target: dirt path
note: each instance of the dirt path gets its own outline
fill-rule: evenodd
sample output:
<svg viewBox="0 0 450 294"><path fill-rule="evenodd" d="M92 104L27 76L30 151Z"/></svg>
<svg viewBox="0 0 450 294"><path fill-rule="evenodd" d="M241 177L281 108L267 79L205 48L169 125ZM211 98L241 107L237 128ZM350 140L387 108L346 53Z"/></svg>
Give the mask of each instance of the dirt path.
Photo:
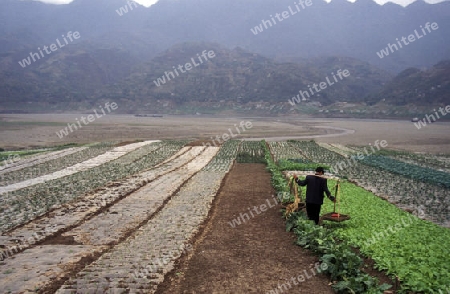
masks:
<svg viewBox="0 0 450 294"><path fill-rule="evenodd" d="M269 142L274 141L300 140L305 139L327 138L332 137L332 138L342 136L355 134L355 130L336 127L322 126L311 126L310 129L321 129L325 130L325 134L310 135L296 136L276 136L256 138L243 138L243 140L250 141L256 141L265 140Z"/></svg>
<svg viewBox="0 0 450 294"><path fill-rule="evenodd" d="M313 266L318 265L318 259L309 252L294 244L294 237L292 233L285 232L285 226L280 214L279 207L273 197L274 192L270 182L270 175L262 164L236 164L230 172L221 191L217 196L212 209L210 218L206 224L204 231L198 237L194 245L194 249L189 256L182 258L180 262L159 287L156 293L286 293L334 293L328 285L329 281L326 276L316 274ZM240 226L234 222L234 229L231 224L237 217L241 222ZM258 207L255 211L254 206Z"/></svg>

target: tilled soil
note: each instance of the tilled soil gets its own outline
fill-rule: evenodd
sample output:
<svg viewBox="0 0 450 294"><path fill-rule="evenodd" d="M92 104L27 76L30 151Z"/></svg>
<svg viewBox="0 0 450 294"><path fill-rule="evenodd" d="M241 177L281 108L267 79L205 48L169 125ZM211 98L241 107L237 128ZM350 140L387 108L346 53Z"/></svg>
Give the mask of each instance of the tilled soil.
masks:
<svg viewBox="0 0 450 294"><path fill-rule="evenodd" d="M146 286L152 287L160 278L151 283L153 276L167 273L173 268L168 262L178 257L184 246L179 246L192 239L191 232L195 232L207 216L212 197L216 194L225 173L199 172L216 154L219 148L188 147L155 168L137 175L144 186L121 197L107 209L95 205L86 210L61 212L60 216L68 219L58 218L56 214L51 213L39 221L33 221L23 227L11 232L11 236L2 236L2 242L9 244L7 254L2 256L0 279L0 288L9 293L54 293L65 283L60 293L102 293L107 290L111 293L145 293ZM134 236L122 246L112 246L122 241L130 234ZM151 267L154 258L158 261L164 257L164 264L156 263L158 267ZM127 189L126 182L118 183L118 189ZM29 235L30 242L16 243ZM137 244L133 251L129 249L133 240ZM160 224L159 229L155 231L152 226L156 223ZM159 271L156 273L149 273L147 267ZM207 178L199 179L197 175L205 174ZM152 223L141 227L150 218ZM182 219L171 223L178 215ZM38 227L45 231L37 234ZM182 220L186 216L192 223ZM51 237L57 230L59 235ZM190 206L190 211L182 210ZM67 231L60 236L59 231ZM40 244L34 245L38 240Z"/></svg>
<svg viewBox="0 0 450 294"><path fill-rule="evenodd" d="M280 206L274 198L275 192L271 186L270 175L263 164L236 164L228 175L220 192L217 196L204 230L199 235L190 254L182 258L176 267L159 286L156 293L310 293L333 293L327 277L317 273L313 268L318 265L318 258L308 251L294 244L295 238L293 234L285 231L285 223L281 216ZM233 219L242 221L240 225L235 222L232 228Z"/></svg>

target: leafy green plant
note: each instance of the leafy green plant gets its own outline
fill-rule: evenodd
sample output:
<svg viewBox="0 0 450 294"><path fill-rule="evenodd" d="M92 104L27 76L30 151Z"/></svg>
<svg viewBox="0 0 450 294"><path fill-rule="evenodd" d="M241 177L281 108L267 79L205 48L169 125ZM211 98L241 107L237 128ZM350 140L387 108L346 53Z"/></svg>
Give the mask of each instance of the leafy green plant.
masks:
<svg viewBox="0 0 450 294"><path fill-rule="evenodd" d="M329 274L334 282L333 288L339 293L382 293L385 289L389 289L392 286L384 284L378 287L377 279L369 276L361 271L362 261L360 257L352 251L350 246L344 241L340 240L338 241L334 232L326 228L316 225L311 221L307 219L303 212L296 212L289 216L286 223L286 229L289 231L293 230L297 237L296 243L300 246L311 250L320 256L320 260L327 266L321 267L320 271L324 273ZM265 145L266 157L268 168L272 174L272 182L282 189L280 190L274 186L279 192L284 192L287 186L286 180L282 175L279 169L272 159L269 149Z"/></svg>
<svg viewBox="0 0 450 294"><path fill-rule="evenodd" d="M327 170L331 168L327 165L311 162L301 162L297 159L292 160L294 159L286 160L282 159L278 161L278 168L282 171L291 170L291 171L295 170L300 171L313 171L319 166L325 167L323 168Z"/></svg>
<svg viewBox="0 0 450 294"><path fill-rule="evenodd" d="M5 199L3 207L8 208L2 211L0 207L0 231L5 231L23 223L46 213L51 206L55 205L59 205L73 200L87 192L91 191L113 181L121 179L148 169L156 165L177 152L188 141L164 141L150 144L156 148L144 148L144 152L140 149L131 152L117 159L83 171L74 174L21 189L5 193ZM28 214L28 219L25 219L25 210ZM6 223L5 219L11 220Z"/></svg>
<svg viewBox="0 0 450 294"><path fill-rule="evenodd" d="M377 288L377 280L367 274L363 273L355 277L344 278L343 281L338 282L337 284L333 285L333 289L334 289L339 293L357 293L374 294L378 294L391 288L391 286L386 284L381 285Z"/></svg>
<svg viewBox="0 0 450 294"><path fill-rule="evenodd" d="M239 150L237 154L236 161L239 163L266 163L266 161L264 155L264 150L261 145L260 142L250 141L244 141L239 145Z"/></svg>
<svg viewBox="0 0 450 294"><path fill-rule="evenodd" d="M399 174L412 179L422 181L444 186L442 187L450 188L450 174L442 171L438 171L433 169L403 162L385 156L377 155L365 156L361 161L365 164L384 169L393 173Z"/></svg>
<svg viewBox="0 0 450 294"><path fill-rule="evenodd" d="M342 213L351 215L351 219L344 223L326 223L325 226L330 229L341 239L348 241L351 246L358 247L363 255L369 256L376 262L375 267L399 278L402 283L402 292L410 291L428 293L439 290L444 290L450 281L450 257L448 253L448 247L441 244L450 244L450 230L421 219L402 210L364 189L346 181L341 181L341 189L340 208ZM325 202L322 208L323 211L332 211L333 203ZM335 181L329 180L331 185Z"/></svg>

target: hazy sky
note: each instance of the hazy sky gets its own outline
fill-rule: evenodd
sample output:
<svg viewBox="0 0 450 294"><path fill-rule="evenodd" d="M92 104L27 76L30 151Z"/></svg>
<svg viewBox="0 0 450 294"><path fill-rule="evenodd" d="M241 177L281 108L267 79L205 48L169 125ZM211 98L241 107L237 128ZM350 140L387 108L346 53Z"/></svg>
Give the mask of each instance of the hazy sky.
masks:
<svg viewBox="0 0 450 294"><path fill-rule="evenodd" d="M379 4L384 4L388 2L392 2L405 6L415 1L416 0L374 0ZM74 0L34 0L36 1L40 1L46 3L62 4L66 4L71 2ZM135 2L139 3L147 7L159 1L157 0L135 0ZM425 2L430 3L436 3L441 2L446 0L425 0ZM357 0L348 0L351 2L355 2ZM332 0L327 0L325 1L329 2ZM364 1L366 0L362 0L360 1Z"/></svg>

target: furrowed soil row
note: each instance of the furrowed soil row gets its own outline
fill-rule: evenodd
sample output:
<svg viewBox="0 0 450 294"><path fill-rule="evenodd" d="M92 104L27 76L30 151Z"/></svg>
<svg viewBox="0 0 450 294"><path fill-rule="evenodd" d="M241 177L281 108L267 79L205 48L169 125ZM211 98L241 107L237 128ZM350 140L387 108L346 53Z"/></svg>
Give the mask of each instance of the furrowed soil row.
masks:
<svg viewBox="0 0 450 294"><path fill-rule="evenodd" d="M59 171L76 164L96 157L104 153L113 149L114 147L113 143L99 143L88 147L84 147L70 148L75 150L74 151L66 154L60 154L61 156L52 157L50 153L48 160L36 162L27 166L19 168L16 170L6 171L2 174L0 171L0 186L5 186L46 175Z"/></svg>
<svg viewBox="0 0 450 294"><path fill-rule="evenodd" d="M169 157L178 152L185 143L181 141L168 141L149 144L132 152L130 152L116 160L106 163L88 170L48 182L5 194L0 197L0 230L5 234L13 229L24 225L34 220L46 215L51 211L66 207L69 204L75 202L86 195L94 193L100 189L114 183L125 179L156 167Z"/></svg>
<svg viewBox="0 0 450 294"><path fill-rule="evenodd" d="M221 181L227 172L215 172L202 170L190 178L171 199L160 212L139 229L137 233L115 247L110 251L101 256L97 261L91 264L60 288L56 293L154 293L158 284L164 280L164 276L174 268L175 261L190 248L188 243L198 231L199 227L207 217L212 201L220 187ZM196 166L195 170L206 165L217 152L217 148L209 146L204 157L201 161L197 159L191 163ZM190 167L186 166L185 170L189 171Z"/></svg>
<svg viewBox="0 0 450 294"><path fill-rule="evenodd" d="M180 167L151 182L114 205L102 214L98 215L69 232L62 235L67 236L72 236L77 243L81 243L85 245L107 245L116 243L122 239L128 232L132 232L143 222L151 217L182 184L198 171L197 166L202 163L205 157L211 159L207 156L202 154L204 147L193 147L190 151L186 153L187 157L193 159L186 164Z"/></svg>
<svg viewBox="0 0 450 294"><path fill-rule="evenodd" d="M174 155L170 157L171 161L165 161L157 166L153 169L110 184L109 186L101 188L78 199L72 203L66 204L59 208L51 211L46 215L12 231L7 234L0 237L0 248L2 248L1 260L8 258L36 244L39 244L48 239L71 229L99 214L103 210L108 208L135 191L149 183L174 170L181 167L194 158L194 154L190 153L186 154L190 149L189 147L184 147Z"/></svg>
<svg viewBox="0 0 450 294"><path fill-rule="evenodd" d="M114 148L113 150L107 152L96 157L55 172L50 174L27 180L4 187L0 187L0 195L9 192L14 191L34 185L42 183L60 178L83 171L98 166L116 159L128 153L146 145L160 141L146 141L144 142L140 142Z"/></svg>
<svg viewBox="0 0 450 294"><path fill-rule="evenodd" d="M15 162L9 163L0 167L0 175L29 167L47 162L56 159L69 155L82 151L89 147L74 147L69 149L47 152L42 153L26 158L22 158Z"/></svg>
<svg viewBox="0 0 450 294"><path fill-rule="evenodd" d="M0 272L12 274L1 278L1 289L11 289L12 293L20 293L24 291L30 291L30 285L35 288L39 288L38 293L52 293L71 275L81 270L84 264L89 264L110 249L112 245L116 244L127 237L160 210L171 196L176 193L180 186L208 163L218 150L212 150L204 151L204 147L194 147L187 151L185 150L171 162L160 165L159 175L157 179L158 171L152 170L144 173L149 178L153 175L156 179L140 189L128 195L86 221L78 219L79 226L40 245L24 251L16 257L4 260L0 268ZM29 282L25 283L23 287L20 286L24 275L28 275ZM64 256L61 260L49 258L49 255ZM68 223L62 216L58 222ZM44 257L42 254L42 247L47 251ZM138 182L146 182L143 176ZM68 247L77 249L68 251ZM21 275L11 275L16 272ZM165 168L166 173L161 175ZM45 262L41 262L44 258Z"/></svg>

